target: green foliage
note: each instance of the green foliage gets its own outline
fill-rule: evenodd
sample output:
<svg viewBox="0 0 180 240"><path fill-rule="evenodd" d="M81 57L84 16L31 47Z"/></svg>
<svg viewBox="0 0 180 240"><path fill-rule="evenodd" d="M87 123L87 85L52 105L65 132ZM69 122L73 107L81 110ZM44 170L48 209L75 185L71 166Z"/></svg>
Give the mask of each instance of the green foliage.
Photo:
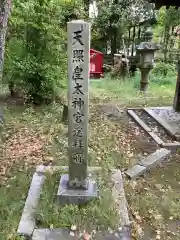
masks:
<svg viewBox="0 0 180 240"><path fill-rule="evenodd" d="M139 0L136 1L132 0L123 1L117 0L107 0L105 1L101 0L97 2L98 8L98 16L94 19L93 24L92 44L97 46L97 40L101 40L101 51L106 50L108 44L108 48L111 43L111 49L112 53L116 53L117 49L121 49L123 44L122 40L126 35L128 38L128 31L130 27L137 25L142 19L142 15L144 20L151 17L152 13L152 9L151 4L148 4L147 1Z"/></svg>
<svg viewBox="0 0 180 240"><path fill-rule="evenodd" d="M152 71L152 73L156 76L160 76L164 77L168 75L168 76L173 75L175 75L175 67L174 65L162 62L158 62L158 64L157 62Z"/></svg>
<svg viewBox="0 0 180 240"><path fill-rule="evenodd" d="M159 25L163 26L167 23L168 25L173 26L173 25L175 26L179 25L180 21L180 10L175 8L176 7L171 7L168 9L167 9L164 7L163 7L159 10L158 14L157 19Z"/></svg>
<svg viewBox="0 0 180 240"><path fill-rule="evenodd" d="M9 82L13 82L21 91L27 100L37 104L41 103L45 100L50 102L57 95L58 89L66 82L67 60L66 48L67 48L66 22L74 18L74 11L79 8L78 2L76 5L70 0L66 5L64 1L56 0L47 1L45 0L32 0L30 1L15 1L9 26L9 39L7 44L7 48L5 62L5 75Z"/></svg>

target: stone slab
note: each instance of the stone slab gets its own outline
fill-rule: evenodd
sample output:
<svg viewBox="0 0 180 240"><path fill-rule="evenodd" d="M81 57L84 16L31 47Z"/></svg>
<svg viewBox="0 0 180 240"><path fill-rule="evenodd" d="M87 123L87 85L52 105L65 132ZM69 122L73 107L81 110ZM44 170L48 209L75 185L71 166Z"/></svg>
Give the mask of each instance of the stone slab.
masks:
<svg viewBox="0 0 180 240"><path fill-rule="evenodd" d="M135 165L127 170L126 172L125 170L125 174L132 180L134 180L138 177L142 175L146 172L146 167L136 164L137 165Z"/></svg>
<svg viewBox="0 0 180 240"><path fill-rule="evenodd" d="M45 177L44 176L37 173L34 173L31 184L28 194L23 211L18 228L17 232L19 235L30 236L31 236L34 230L35 226L35 216L39 200L40 196L41 189L44 182Z"/></svg>
<svg viewBox="0 0 180 240"><path fill-rule="evenodd" d="M152 108L144 108L144 110L160 124L167 132L171 137L175 137L175 134L179 132L180 132L180 113L175 112L175 110L171 107L156 107Z"/></svg>
<svg viewBox="0 0 180 240"><path fill-rule="evenodd" d="M94 180L88 179L88 186L87 190L75 189L69 189L68 186L69 178L68 174L65 174L61 176L61 177L57 194L57 198L58 202L62 205L67 204L72 204L81 205L85 204L94 198L97 198L98 196L97 184Z"/></svg>
<svg viewBox="0 0 180 240"><path fill-rule="evenodd" d="M158 165L159 164L167 157L171 154L171 151L164 148L163 148L156 150L156 151L142 160L138 162L138 164L146 168L147 169L149 169Z"/></svg>
<svg viewBox="0 0 180 240"><path fill-rule="evenodd" d="M64 229L35 229L32 237L32 240L75 240L75 238L71 236L70 235L68 230Z"/></svg>

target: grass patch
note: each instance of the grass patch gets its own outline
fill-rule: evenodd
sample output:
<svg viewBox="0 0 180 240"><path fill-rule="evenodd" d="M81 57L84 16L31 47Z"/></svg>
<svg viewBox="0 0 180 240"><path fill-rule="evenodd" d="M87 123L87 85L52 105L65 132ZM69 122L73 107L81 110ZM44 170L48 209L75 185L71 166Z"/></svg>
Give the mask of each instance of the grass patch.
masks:
<svg viewBox="0 0 180 240"><path fill-rule="evenodd" d="M1 215L0 222L0 239L3 240L14 240L19 239L16 234L17 229L17 225L19 222L24 204L26 199L29 186L31 177L31 171L25 169L21 169L19 172L17 168L16 168L10 173L12 174L5 186L1 186L0 191L0 217ZM17 167L20 168L20 166Z"/></svg>
<svg viewBox="0 0 180 240"><path fill-rule="evenodd" d="M87 205L79 207L75 205L66 205L62 207L56 203L56 196L60 178L61 172L57 172L54 174L47 174L43 190L41 195L39 207L39 211L37 217L40 226L46 228L51 227L55 228L62 227L69 228L73 225L76 225L80 231L85 229L90 231L98 229L106 229L109 227L115 229L119 224L119 217L114 200L111 193L110 189L110 184L108 181L108 176L100 177L97 179L98 185L100 198L92 201L87 204Z"/></svg>
<svg viewBox="0 0 180 240"><path fill-rule="evenodd" d="M179 228L180 212L179 213L180 205L179 196L180 176L180 170L177 166L179 165L179 156L175 156L167 165L162 168L159 168L152 170L145 180L139 180L136 182L126 182L126 190L128 198L128 201L135 216L135 221L142 219L141 220L141 226L150 225L152 233L156 235L156 230L159 230L161 233L161 239L165 240L168 239L173 239L178 240L180 236L179 232ZM145 237L147 233L144 228ZM173 224L173 229L171 228Z"/></svg>
<svg viewBox="0 0 180 240"><path fill-rule="evenodd" d="M57 104L35 108L24 106L19 107L15 106L5 106L5 127L3 135L5 141L3 150L1 154L0 177L1 188L0 189L0 240L16 240L16 232L29 186L31 177L31 169L41 163L57 165L67 165L67 130L61 121L62 107ZM173 75L164 77L152 75L150 85L149 92L145 95L138 92L139 76L139 72L135 78L123 81L118 79L112 79L108 76L97 82L93 81L90 85L90 99L89 140L89 166L100 166L104 169L120 166L122 168L126 168L137 159L137 156L133 132L127 125L127 119L118 122L113 122L103 117L101 111L97 105L102 104L106 105L110 103L117 105L123 108L129 106L151 106L172 105L173 98L175 90L175 82L176 76ZM136 183L126 182L126 192L128 197L128 201L133 212L138 212L142 221L133 218L134 223L137 223L143 227L145 224L151 227L151 230L154 234L157 229L161 231L161 240L180 239L176 231L176 236L166 232L170 225L169 222L177 221L180 219L179 212L179 183L180 181L179 162L178 158L170 163L168 168L157 169L151 172L146 180L140 180ZM53 225L53 227L69 227L74 223L81 229L91 230L98 226L102 228L106 228L110 227L115 228L119 219L111 198L110 188L105 177L99 180L101 198L97 201L93 201L83 208L77 208L77 206L66 206L62 208L56 205L54 197L56 196L60 174L47 176L45 187L42 193L38 217L39 223L44 227L48 227ZM43 145L36 149L34 147L40 142ZM20 153L26 149L28 150L23 157Z"/></svg>
<svg viewBox="0 0 180 240"><path fill-rule="evenodd" d="M99 101L107 101L111 100L116 101L118 100L121 106L133 106L156 105L158 102L158 105L168 105L172 104L174 94L175 90L176 76L167 76L165 77L152 75L150 78L149 89L146 94L139 92L140 74L139 71L134 78L122 80L123 79L113 79L108 75L100 81L96 82L95 81L91 82L92 92L92 98L94 97L99 99Z"/></svg>

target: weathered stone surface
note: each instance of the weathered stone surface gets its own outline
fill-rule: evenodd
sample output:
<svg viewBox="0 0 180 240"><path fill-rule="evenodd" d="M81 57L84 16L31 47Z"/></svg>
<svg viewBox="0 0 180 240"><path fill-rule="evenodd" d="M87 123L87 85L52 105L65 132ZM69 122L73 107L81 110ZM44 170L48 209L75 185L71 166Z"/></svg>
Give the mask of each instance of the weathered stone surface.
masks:
<svg viewBox="0 0 180 240"><path fill-rule="evenodd" d="M147 124L142 120L141 119L133 110L128 110L128 114L133 118L135 122L139 124L140 126L141 127L150 135L159 146L162 146L164 143L152 130L148 125L147 127Z"/></svg>
<svg viewBox="0 0 180 240"><path fill-rule="evenodd" d="M96 233L96 236L95 234L94 239L99 240L129 240L133 239L131 237L131 227L129 226L123 226L123 227L117 230L118 231L113 231L112 233L104 232L100 232L100 231Z"/></svg>
<svg viewBox="0 0 180 240"><path fill-rule="evenodd" d="M178 142L174 142L172 143L165 143L164 142L163 147L168 149L172 151L170 152L176 152L178 148L179 150L180 146L180 143Z"/></svg>
<svg viewBox="0 0 180 240"><path fill-rule="evenodd" d="M160 148L162 149L155 150L157 151L152 154L148 156L142 160L138 162L138 164L146 168L147 169L149 169L156 166L161 163L164 159L170 155L171 151L164 148Z"/></svg>
<svg viewBox="0 0 180 240"><path fill-rule="evenodd" d="M31 236L34 230L35 226L35 217L36 211L38 204L40 196L40 192L44 181L44 175L43 175L36 173L33 176L33 178L31 184L26 201L23 211L22 215L18 228L17 233L21 235L30 236Z"/></svg>
<svg viewBox="0 0 180 240"><path fill-rule="evenodd" d="M89 54L90 48L90 24L82 20L74 20L67 23L68 37L68 102L68 146L69 168L69 185L74 188L78 188L81 187L82 189L86 188L87 171L88 159L88 122L89 100L89 66L90 58Z"/></svg>
<svg viewBox="0 0 180 240"><path fill-rule="evenodd" d="M138 177L142 175L146 172L146 167L136 164L137 165L135 165L127 170L126 172L125 170L125 173L130 179L134 180Z"/></svg>
<svg viewBox="0 0 180 240"><path fill-rule="evenodd" d="M75 240L75 238L71 236L70 235L68 230L62 229L35 229L32 237L32 240Z"/></svg>
<svg viewBox="0 0 180 240"><path fill-rule="evenodd" d="M94 198L98 197L97 185L96 182L90 179L88 179L87 189L77 189L69 188L68 186L69 178L68 174L65 174L61 177L57 195L57 199L60 204L75 204L79 205L84 204L91 200Z"/></svg>
<svg viewBox="0 0 180 240"><path fill-rule="evenodd" d="M74 240L77 239L69 234L69 230L63 229L35 229L32 238L32 240ZM95 236L95 239L102 240L131 240L131 230L129 226L125 226L120 230L118 230L112 233L112 234L105 232L97 232Z"/></svg>
<svg viewBox="0 0 180 240"><path fill-rule="evenodd" d="M147 126L144 122L145 121L142 121L138 115L132 110L127 110L128 114L143 128L146 132L151 132L151 128Z"/></svg>
<svg viewBox="0 0 180 240"><path fill-rule="evenodd" d="M128 212L128 207L126 198L123 183L123 178L120 170L117 169L112 171L112 180L113 184L112 193L114 198L116 202L119 207L118 212L119 210L120 220L121 226L125 225L128 226L130 225L130 222Z"/></svg>
<svg viewBox="0 0 180 240"><path fill-rule="evenodd" d="M170 136L174 138L176 133L178 133L179 129L180 114L174 111L175 110L171 107L156 107L154 108L144 108L145 111L162 126L164 127L164 128Z"/></svg>

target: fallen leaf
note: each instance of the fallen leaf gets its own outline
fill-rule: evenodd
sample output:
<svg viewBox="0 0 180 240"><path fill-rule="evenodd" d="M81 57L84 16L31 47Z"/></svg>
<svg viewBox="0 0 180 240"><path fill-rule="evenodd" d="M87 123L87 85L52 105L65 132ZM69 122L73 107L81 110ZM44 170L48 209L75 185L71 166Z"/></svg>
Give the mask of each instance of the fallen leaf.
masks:
<svg viewBox="0 0 180 240"><path fill-rule="evenodd" d="M76 225L72 225L71 228L72 231L76 231L77 230L77 226Z"/></svg>
<svg viewBox="0 0 180 240"><path fill-rule="evenodd" d="M89 233L85 232L83 234L83 240L90 240L91 239L91 235Z"/></svg>
<svg viewBox="0 0 180 240"><path fill-rule="evenodd" d="M74 238L75 234L73 231L72 231L70 231L70 236L73 236Z"/></svg>
<svg viewBox="0 0 180 240"><path fill-rule="evenodd" d="M160 240L161 238L161 236L160 235L156 235L156 240Z"/></svg>
<svg viewBox="0 0 180 240"><path fill-rule="evenodd" d="M153 217L157 220L161 220L163 218L162 215L158 214Z"/></svg>

